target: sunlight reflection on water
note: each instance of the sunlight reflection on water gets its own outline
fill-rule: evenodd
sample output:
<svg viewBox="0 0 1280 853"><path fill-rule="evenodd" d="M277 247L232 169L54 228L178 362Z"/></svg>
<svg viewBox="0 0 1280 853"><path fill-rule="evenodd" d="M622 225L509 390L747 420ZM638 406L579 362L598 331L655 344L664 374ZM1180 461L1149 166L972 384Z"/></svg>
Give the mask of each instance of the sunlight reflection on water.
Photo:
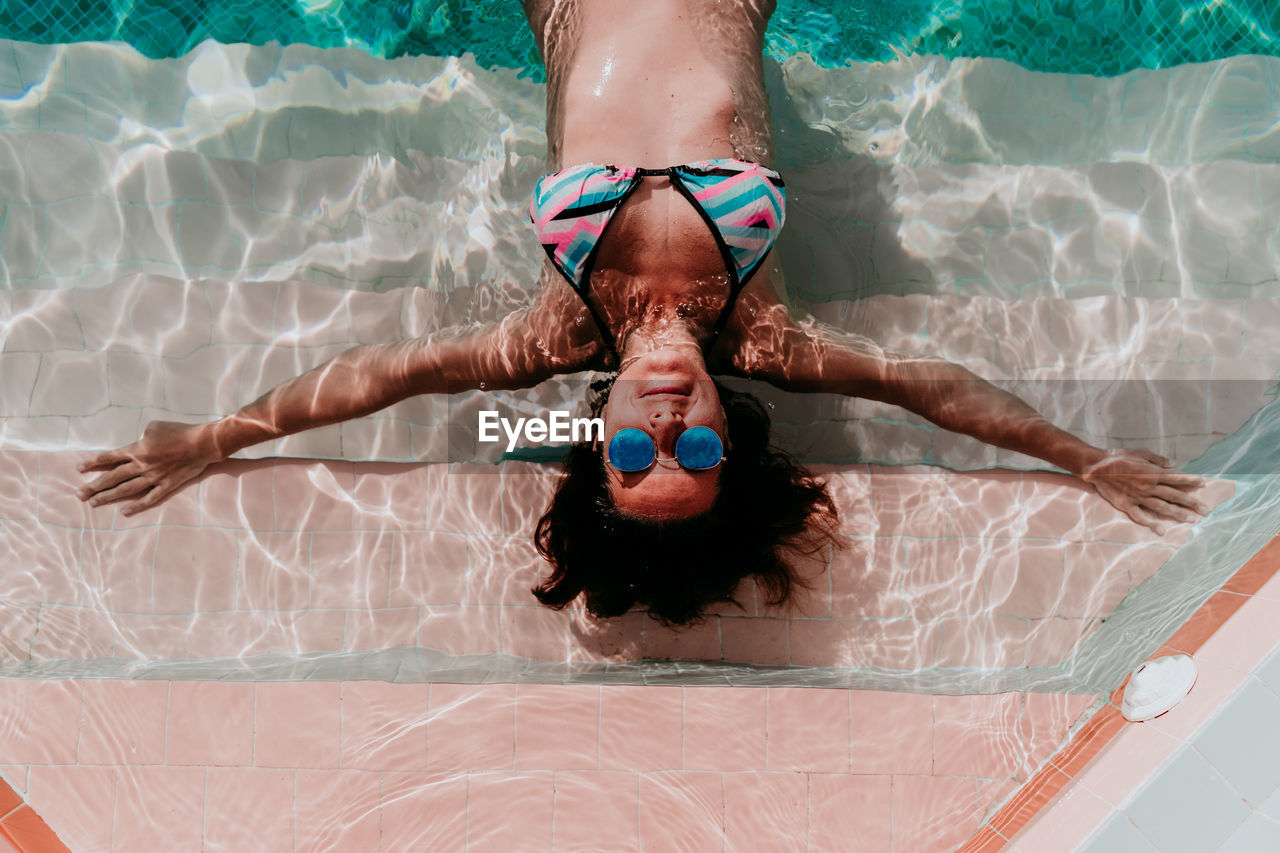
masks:
<svg viewBox="0 0 1280 853"><path fill-rule="evenodd" d="M1040 463L947 435L890 406L756 389L771 407L778 441L821 468L840 497L847 547L803 567L815 586L784 613L766 609L751 586L703 625L677 635L637 612L604 624L539 608L528 593L543 567L529 539L555 477L549 465L453 456L447 427L501 398L484 393L409 401L374 417L256 448L253 455L323 457L330 462L236 461L138 519L78 504L69 450L127 444L151 418L212 418L352 345L488 322L530 302L541 255L526 226L528 193L543 169L542 87L462 58L377 60L357 51L206 45L179 59L149 61L116 44L23 48L41 78L1 104L0 169L6 176L0 333L5 382L0 391L0 518L18 564L0 614L7 673L309 678L360 672L393 679L850 684L920 690L1088 689L1185 615L1200 586L1171 606L1144 595L1188 534L1155 541L1063 476L1033 471ZM792 298L824 321L902 349L938 353L1018 391L1055 421L1095 441L1154 448L1185 464L1218 445L1201 463L1205 476L1231 475L1252 512L1224 511L1192 535L1191 560L1233 525L1244 528L1203 577L1218 578L1263 534L1272 486L1241 478L1264 464L1272 416L1259 416L1280 363L1275 343L1276 101L1260 85L1277 61L1252 57L1104 79L1033 74L997 61L918 58L829 70L798 57L770 70L786 88L773 93L780 166L787 174L794 221L779 249ZM563 379L502 400L518 412L578 403L582 382ZM1103 624L1142 611L1148 619L1119 657L1071 658L1082 645L1120 636ZM119 86L103 92L84 69L109 69ZM1252 98L1249 110L1223 112L1218 104Z"/></svg>

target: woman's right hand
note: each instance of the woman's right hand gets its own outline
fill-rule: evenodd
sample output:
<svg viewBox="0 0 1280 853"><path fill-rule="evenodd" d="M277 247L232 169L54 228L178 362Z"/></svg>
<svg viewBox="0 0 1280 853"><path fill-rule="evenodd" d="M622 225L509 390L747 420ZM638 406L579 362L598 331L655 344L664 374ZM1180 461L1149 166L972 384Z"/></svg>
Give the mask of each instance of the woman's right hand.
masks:
<svg viewBox="0 0 1280 853"><path fill-rule="evenodd" d="M137 442L114 451L105 452L79 466L78 470L84 474L99 471L103 473L76 491L76 496L94 506L134 499L121 510L126 517L154 506L183 485L199 476L207 466L223 459L212 439L208 424L191 425L172 422L154 421L146 427L142 436Z"/></svg>

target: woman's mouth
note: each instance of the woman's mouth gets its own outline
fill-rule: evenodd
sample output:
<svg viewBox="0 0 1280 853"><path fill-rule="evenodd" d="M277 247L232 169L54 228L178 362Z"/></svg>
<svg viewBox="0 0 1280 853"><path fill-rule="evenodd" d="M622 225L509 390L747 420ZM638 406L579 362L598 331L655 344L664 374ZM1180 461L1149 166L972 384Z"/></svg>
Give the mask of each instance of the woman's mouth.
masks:
<svg viewBox="0 0 1280 853"><path fill-rule="evenodd" d="M657 395L668 395L689 396L692 390L673 385L663 385L645 391L641 396L646 397Z"/></svg>

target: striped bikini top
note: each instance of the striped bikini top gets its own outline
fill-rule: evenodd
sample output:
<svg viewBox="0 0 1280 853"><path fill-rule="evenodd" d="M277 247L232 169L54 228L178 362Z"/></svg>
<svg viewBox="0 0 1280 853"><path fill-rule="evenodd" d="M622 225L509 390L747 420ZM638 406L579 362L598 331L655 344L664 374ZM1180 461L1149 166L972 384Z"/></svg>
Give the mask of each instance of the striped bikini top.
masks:
<svg viewBox="0 0 1280 853"><path fill-rule="evenodd" d="M659 169L590 164L577 165L538 180L529 211L539 241L553 263L587 305L609 348L617 355L612 335L586 297L593 262L611 218L646 176L669 176L672 186L689 201L706 222L722 256L731 284L730 296L713 329L711 345L727 323L738 294L762 264L780 234L785 218L785 184L778 173L761 165L734 159L713 159Z"/></svg>

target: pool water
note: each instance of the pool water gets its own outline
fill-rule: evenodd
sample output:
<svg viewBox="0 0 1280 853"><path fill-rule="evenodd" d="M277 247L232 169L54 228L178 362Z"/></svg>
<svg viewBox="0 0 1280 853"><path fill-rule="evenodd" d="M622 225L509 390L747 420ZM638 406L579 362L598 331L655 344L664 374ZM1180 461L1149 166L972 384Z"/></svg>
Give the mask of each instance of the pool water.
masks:
<svg viewBox="0 0 1280 853"><path fill-rule="evenodd" d="M889 59L904 54L1000 58L1034 70L1111 76L1137 68L1161 68L1246 54L1275 55L1280 12L1265 0L1214 2L1111 0L894 0L872 3L847 3L836 0L783 0L773 15L765 51L776 60L804 52L825 67ZM167 2L76 3L45 1L7 6L0 14L0 37L45 44L85 41L124 41L151 58L182 56L207 38L222 42L309 44L320 47L357 47L379 57L474 54L483 67L519 68L541 80L541 64L519 6L511 0L412 2L405 0L274 1L250 4L228 0L190 4Z"/></svg>
<svg viewBox="0 0 1280 853"><path fill-rule="evenodd" d="M340 3L100 7L29 4L0 11L0 255L5 285L0 291L0 534L19 559L1 609L4 677L272 680L375 679L401 682L826 686L932 694L1062 694L1087 705L1108 691L1279 530L1278 440L1280 147L1274 17L1261 4L1081 3L782 4L769 33L766 71L791 222L779 246L791 300L824 321L904 350L938 353L1014 390L1059 424L1101 445L1151 448L1216 482L1210 518L1160 538L1139 529L1044 463L951 435L891 406L752 388L771 406L778 442L829 477L841 507L848 547L808 564L817 587L791 611L726 607L693 632L665 632L636 613L608 625L536 608L528 592L541 566L528 541L555 474L551 466L458 443L480 407L531 413L581 399L581 378L550 382L525 393L412 400L365 419L263 445L137 520L70 499L82 453L131 442L149 419L211 419L352 345L492 321L531 300L541 253L526 225L528 193L544 169L543 83L515 3Z"/></svg>

